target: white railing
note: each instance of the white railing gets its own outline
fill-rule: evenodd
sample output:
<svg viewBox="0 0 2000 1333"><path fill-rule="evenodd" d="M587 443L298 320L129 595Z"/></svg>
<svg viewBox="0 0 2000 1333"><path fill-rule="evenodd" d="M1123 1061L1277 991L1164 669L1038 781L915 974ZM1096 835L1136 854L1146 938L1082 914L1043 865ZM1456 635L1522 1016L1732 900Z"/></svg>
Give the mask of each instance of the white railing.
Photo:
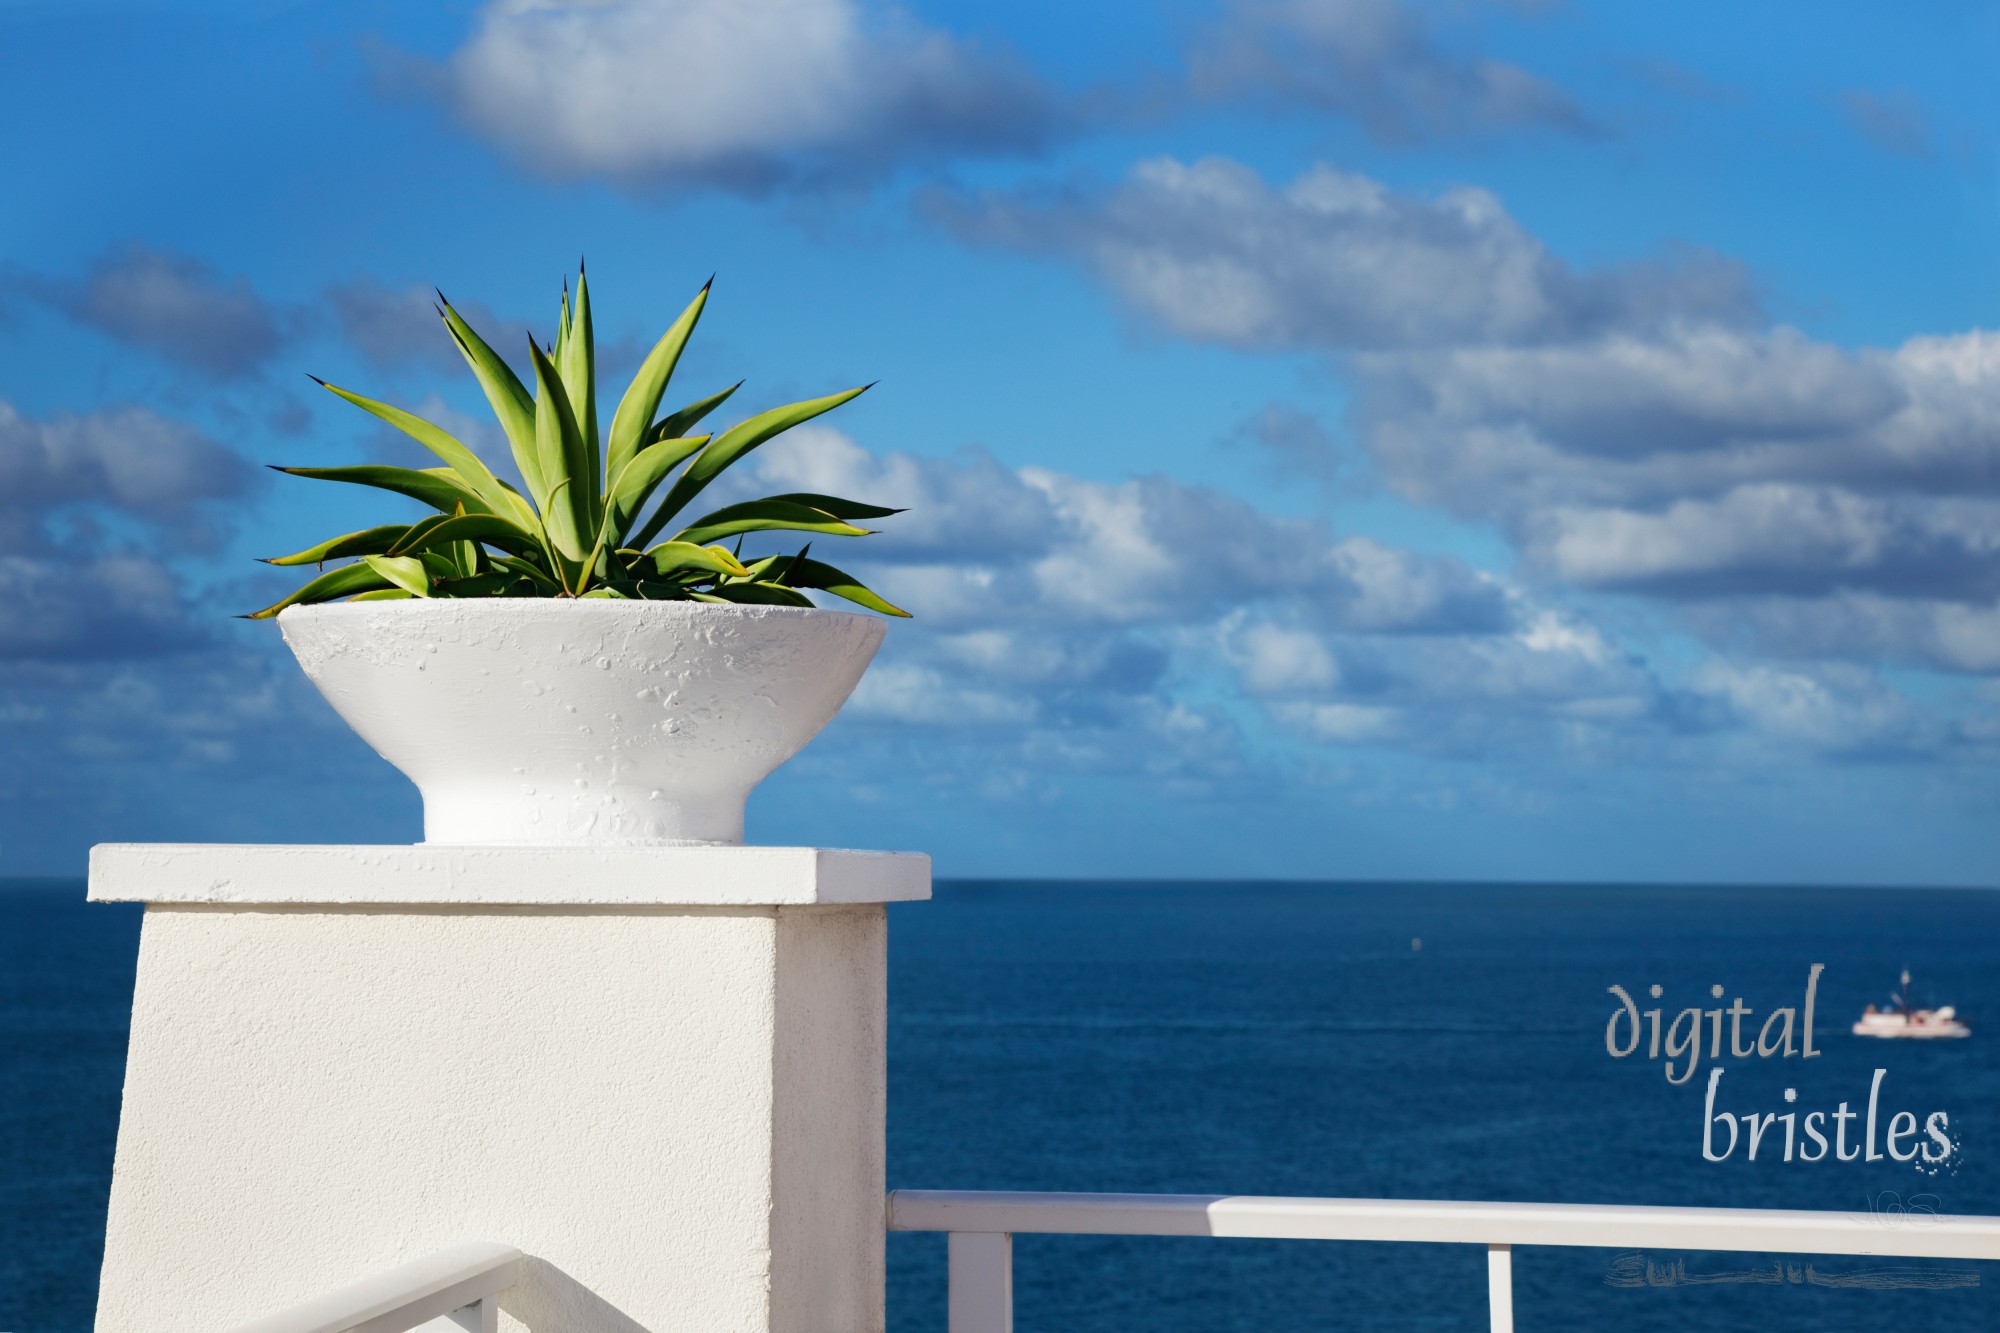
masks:
<svg viewBox="0 0 2000 1333"><path fill-rule="evenodd" d="M281 1313L238 1326L232 1333L404 1333L439 1320L439 1330L497 1333L498 1294L517 1281L523 1254L516 1248L492 1243L474 1242L454 1246L319 1297Z"/></svg>
<svg viewBox="0 0 2000 1333"><path fill-rule="evenodd" d="M1490 1319L1493 1333L1513 1333L1511 1248L1516 1245L1680 1249L1969 1260L2000 1259L2000 1218L1736 1209L1191 1195L1136 1195L898 1190L887 1196L889 1230L948 1232L949 1333L1012 1333L1012 1234L1045 1233L1453 1243L1487 1246Z"/></svg>

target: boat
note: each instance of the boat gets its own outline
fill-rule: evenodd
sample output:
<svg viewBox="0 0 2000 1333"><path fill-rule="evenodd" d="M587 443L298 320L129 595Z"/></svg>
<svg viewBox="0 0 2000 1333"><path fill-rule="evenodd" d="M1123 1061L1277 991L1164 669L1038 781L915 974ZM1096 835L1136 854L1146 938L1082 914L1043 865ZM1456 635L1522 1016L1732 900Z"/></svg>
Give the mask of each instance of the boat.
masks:
<svg viewBox="0 0 2000 1333"><path fill-rule="evenodd" d="M1905 998L1910 989L1910 973L1905 969L1901 974L1901 992L1892 994L1889 1007L1880 1009L1870 1003L1851 1029L1854 1035L1867 1037L1932 1039L1943 1038L1962 1038L1970 1035L1969 1025L1957 1016L1955 1008L1948 1005L1933 1009L1914 1008Z"/></svg>

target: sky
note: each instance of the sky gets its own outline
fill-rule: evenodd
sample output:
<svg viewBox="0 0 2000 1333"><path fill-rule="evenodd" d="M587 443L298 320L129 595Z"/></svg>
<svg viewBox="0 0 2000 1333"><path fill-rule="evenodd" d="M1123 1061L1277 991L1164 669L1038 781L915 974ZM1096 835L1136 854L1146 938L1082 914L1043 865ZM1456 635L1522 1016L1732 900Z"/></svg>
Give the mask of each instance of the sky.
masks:
<svg viewBox="0 0 2000 1333"><path fill-rule="evenodd" d="M272 474L262 464L418 463L413 447L312 385L310 373L425 413L504 467L505 443L429 305L439 287L502 349L552 332L562 281L587 257L605 382L615 387L711 273L715 291L670 397L689 400L744 378L739 414L876 380L869 395L753 454L740 487L829 491L909 509L834 558L908 609L842 716L750 800L752 841L930 850L942 875L1995 884L2000 871L2000 261L1998 10L1978 3L1634 6L1559 0L1228 0L1094 5L766 0L513 0L439 5L0 0L0 483L0 874L78 874L96 841L412 842L422 835L416 790L347 731L304 680L270 624L236 620L295 581L253 560L407 514L390 497Z"/></svg>

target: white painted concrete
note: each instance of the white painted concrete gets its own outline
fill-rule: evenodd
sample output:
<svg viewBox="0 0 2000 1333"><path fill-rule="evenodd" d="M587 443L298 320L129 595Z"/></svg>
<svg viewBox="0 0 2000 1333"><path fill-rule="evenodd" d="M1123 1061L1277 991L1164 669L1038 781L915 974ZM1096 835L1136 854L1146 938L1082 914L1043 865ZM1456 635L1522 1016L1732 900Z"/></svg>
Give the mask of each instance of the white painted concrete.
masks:
<svg viewBox="0 0 2000 1333"><path fill-rule="evenodd" d="M881 1328L886 919L881 902L715 904L578 902L566 877L543 903L284 902L286 857L269 860L273 881L253 879L256 856L213 849L214 874L234 900L150 902L143 931L97 1326L101 1333L216 1333L462 1241L494 1240L525 1252L521 1281L501 1296L500 1329L538 1333L875 1333ZM143 897L141 849L111 849L94 869L93 897ZM165 859L164 884L199 883L200 850ZM576 849L538 866L591 872L596 854ZM906 863L891 861L884 896L907 896ZM773 865L757 848L713 854ZM391 898L392 861L375 888Z"/></svg>
<svg viewBox="0 0 2000 1333"><path fill-rule="evenodd" d="M89 895L93 900L164 903L325 904L804 905L904 901L930 897L931 863L926 854L791 847L549 847L513 848L388 845L101 844L91 849Z"/></svg>
<svg viewBox="0 0 2000 1333"><path fill-rule="evenodd" d="M426 840L446 844L740 844L744 801L752 788L820 731L846 700L882 641L886 623L878 616L802 608L670 602L487 598L341 603L286 608L277 622L307 675L357 733L415 782L424 796Z"/></svg>

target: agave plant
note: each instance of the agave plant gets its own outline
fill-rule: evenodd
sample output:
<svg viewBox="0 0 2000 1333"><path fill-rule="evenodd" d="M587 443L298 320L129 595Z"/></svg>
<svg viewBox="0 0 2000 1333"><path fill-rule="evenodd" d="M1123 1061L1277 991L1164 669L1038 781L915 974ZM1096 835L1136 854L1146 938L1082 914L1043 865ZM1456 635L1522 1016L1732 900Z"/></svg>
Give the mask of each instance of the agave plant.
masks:
<svg viewBox="0 0 2000 1333"><path fill-rule="evenodd" d="M438 426L400 409L315 379L320 385L409 435L437 455L445 466L421 469L377 465L276 469L292 475L359 484L410 496L439 511L418 521L351 532L266 563L282 566L315 565L323 571L293 593L248 618L269 618L291 605L346 600L512 596L639 599L813 606L805 590L820 590L890 616L907 615L836 567L808 557L809 548L744 561L743 535L770 531L853 538L870 532L854 524L901 511L821 494L789 493L726 506L685 523L682 511L724 470L772 437L854 399L869 386L764 411L716 435L690 433L741 386L733 386L655 419L666 388L710 293L707 284L647 355L601 437L596 402L594 342L586 278L581 270L573 300L565 283L558 334L547 351L528 339L534 393L439 293L439 315L480 384L507 437L527 493L498 478L475 453ZM679 467L657 504L654 496Z"/></svg>

